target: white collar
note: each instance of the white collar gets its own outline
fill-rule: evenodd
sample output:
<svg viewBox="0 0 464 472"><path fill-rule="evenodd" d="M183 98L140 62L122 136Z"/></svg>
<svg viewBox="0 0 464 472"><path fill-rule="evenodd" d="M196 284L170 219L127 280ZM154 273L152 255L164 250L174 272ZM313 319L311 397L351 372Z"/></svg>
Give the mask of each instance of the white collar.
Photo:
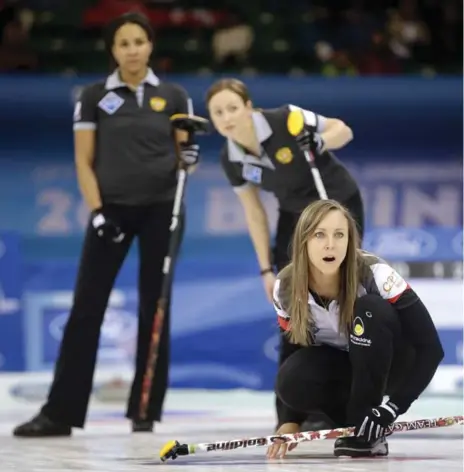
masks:
<svg viewBox="0 0 464 472"><path fill-rule="evenodd" d="M127 84L122 81L119 73L119 69L117 69L109 76L108 76L104 87L108 90L112 90L123 87L127 87ZM142 83L146 83L153 86L157 86L161 83L159 79L150 68L149 68L145 77L142 81Z"/></svg>

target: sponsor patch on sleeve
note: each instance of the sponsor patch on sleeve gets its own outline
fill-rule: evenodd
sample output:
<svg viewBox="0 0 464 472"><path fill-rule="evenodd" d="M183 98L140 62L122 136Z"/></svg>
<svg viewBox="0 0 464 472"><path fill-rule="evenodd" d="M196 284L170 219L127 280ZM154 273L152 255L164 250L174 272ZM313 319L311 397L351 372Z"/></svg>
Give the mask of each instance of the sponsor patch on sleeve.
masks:
<svg viewBox="0 0 464 472"><path fill-rule="evenodd" d="M381 296L392 303L394 303L409 286L402 276L394 269L387 264L383 263L379 263L372 266L375 282Z"/></svg>

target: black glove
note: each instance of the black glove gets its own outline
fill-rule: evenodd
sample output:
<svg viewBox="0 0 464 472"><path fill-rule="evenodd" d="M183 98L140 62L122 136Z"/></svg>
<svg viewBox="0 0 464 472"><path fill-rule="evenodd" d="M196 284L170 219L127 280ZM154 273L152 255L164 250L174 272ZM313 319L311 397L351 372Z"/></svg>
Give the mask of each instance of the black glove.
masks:
<svg viewBox="0 0 464 472"><path fill-rule="evenodd" d="M180 158L183 164L187 166L192 166L198 163L200 156L200 149L198 144L194 143L185 142L179 144L180 148Z"/></svg>
<svg viewBox="0 0 464 472"><path fill-rule="evenodd" d="M398 406L389 401L371 410L365 417L361 423L361 425L356 427L355 432L355 436L360 437L367 441L378 439L386 434L386 429L394 422L398 415Z"/></svg>
<svg viewBox="0 0 464 472"><path fill-rule="evenodd" d="M299 146L302 151L310 151L314 154L320 154L324 148L325 143L320 135L316 131L305 128L296 138L297 142Z"/></svg>
<svg viewBox="0 0 464 472"><path fill-rule="evenodd" d="M121 230L112 220L105 216L102 208L94 210L91 214L91 218L92 226L96 232L98 236L109 241L112 241L116 243L120 243L124 239L125 235Z"/></svg>

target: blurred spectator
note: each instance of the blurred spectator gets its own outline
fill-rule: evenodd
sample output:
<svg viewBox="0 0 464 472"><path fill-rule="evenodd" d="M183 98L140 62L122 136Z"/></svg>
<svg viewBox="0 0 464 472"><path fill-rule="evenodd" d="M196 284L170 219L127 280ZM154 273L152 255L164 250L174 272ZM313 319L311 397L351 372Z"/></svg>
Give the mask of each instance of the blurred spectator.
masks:
<svg viewBox="0 0 464 472"><path fill-rule="evenodd" d="M382 32L377 32L372 35L372 44L370 49L365 54L361 55L359 62L359 72L363 75L392 75L400 73L401 71L400 63L391 50L385 36Z"/></svg>
<svg viewBox="0 0 464 472"><path fill-rule="evenodd" d="M248 54L253 43L254 37L254 30L237 16L235 16L229 21L229 25L223 28L217 29L212 38L212 46L214 54L214 58L216 65L222 65L227 61L231 61L238 65L243 65L247 62Z"/></svg>
<svg viewBox="0 0 464 472"><path fill-rule="evenodd" d="M17 18L19 9L18 8L18 2L14 0L0 0L0 37L3 38L3 32L6 26ZM0 43L3 40L0 39Z"/></svg>
<svg viewBox="0 0 464 472"><path fill-rule="evenodd" d="M462 58L463 35L463 21L462 2L459 3L455 0L442 0L443 39L445 54L451 59L452 56Z"/></svg>
<svg viewBox="0 0 464 472"><path fill-rule="evenodd" d="M329 22L330 28L330 35L332 43L336 49L347 49L354 53L365 51L370 45L372 35L375 30L382 26L380 19L376 17L368 11L362 8L362 2L357 1L353 3L352 7L344 11L335 9L331 13Z"/></svg>
<svg viewBox="0 0 464 472"><path fill-rule="evenodd" d="M418 54L422 60L424 57L424 47L429 43L430 35L428 27L422 20L417 9L416 0L400 0L398 9L392 10L387 25L387 31L390 37L390 47L396 56L402 59L410 59Z"/></svg>
<svg viewBox="0 0 464 472"><path fill-rule="evenodd" d="M29 30L33 22L33 17L30 11L22 8L22 2L15 0L8 0L0 4L0 71L5 72L11 72L21 70L31 70L37 68L37 59L30 46L29 37Z"/></svg>
<svg viewBox="0 0 464 472"><path fill-rule="evenodd" d="M316 72L321 69L327 76L366 74L370 75L424 72L428 71L462 73L462 2L458 0L287 0L227 0L223 3L212 0L77 0L73 3L62 0L0 0L0 42L3 37L3 30L26 6L39 14L33 33L32 44L36 35L43 40L55 38L57 29L66 47L71 47L77 37L87 40L89 49L77 59L77 70L85 73L87 60L90 68L98 64L98 49L93 47L90 38L98 36L102 27L111 18L129 10L139 10L147 15L155 29L162 30L161 39L165 53L160 56L160 72L175 72L180 63L183 72L225 68L239 71L250 64L248 58L251 54L258 70L268 70L268 58L276 44L286 44L288 60L277 61L272 71L284 73L294 68L307 72ZM70 49L67 62L71 64L74 60ZM171 57L171 51L179 44L175 57ZM52 20L43 21L45 11ZM41 56L55 53L41 50ZM44 65L58 62L44 60Z"/></svg>
<svg viewBox="0 0 464 472"><path fill-rule="evenodd" d="M349 52L345 50L339 50L334 52L332 56L322 67L321 72L324 76L329 77L350 76L354 76L358 75L358 71L355 65L351 59Z"/></svg>
<svg viewBox="0 0 464 472"><path fill-rule="evenodd" d="M2 40L0 48L0 71L5 72L10 72L22 70L34 70L37 66L37 59L35 55L32 51L29 42L28 33L19 20L15 19L7 24L3 29Z"/></svg>

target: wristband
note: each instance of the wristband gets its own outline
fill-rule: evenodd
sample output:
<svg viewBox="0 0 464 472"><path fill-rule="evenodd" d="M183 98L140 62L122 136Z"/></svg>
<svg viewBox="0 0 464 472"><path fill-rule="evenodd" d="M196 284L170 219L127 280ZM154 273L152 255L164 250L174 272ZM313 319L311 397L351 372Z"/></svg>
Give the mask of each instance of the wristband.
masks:
<svg viewBox="0 0 464 472"><path fill-rule="evenodd" d="M269 268L263 269L260 271L260 275L262 276L268 273L272 273L274 272L272 268L271 267L267 267Z"/></svg>

